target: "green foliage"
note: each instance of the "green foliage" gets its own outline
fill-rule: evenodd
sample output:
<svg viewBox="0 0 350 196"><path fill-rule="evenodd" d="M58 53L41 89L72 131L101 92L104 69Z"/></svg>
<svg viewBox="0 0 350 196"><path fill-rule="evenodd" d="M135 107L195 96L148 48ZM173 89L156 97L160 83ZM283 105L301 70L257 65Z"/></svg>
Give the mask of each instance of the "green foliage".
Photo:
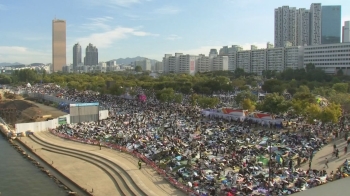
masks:
<svg viewBox="0 0 350 196"><path fill-rule="evenodd" d="M244 99L241 103L242 107L244 110L249 110L247 111L251 112L255 111L255 105L253 101L252 101L248 98Z"/></svg>
<svg viewBox="0 0 350 196"><path fill-rule="evenodd" d="M175 94L174 98L174 102L177 103L182 103L183 99L183 95L181 94Z"/></svg>
<svg viewBox="0 0 350 196"><path fill-rule="evenodd" d="M341 93L345 93L347 92L349 87L348 83L337 83L332 85L334 86L332 87L336 92Z"/></svg>
<svg viewBox="0 0 350 196"><path fill-rule="evenodd" d="M142 67L140 66L136 66L135 69L136 72L142 72Z"/></svg>
<svg viewBox="0 0 350 196"><path fill-rule="evenodd" d="M275 79L271 79L266 81L265 81L263 85L262 86L262 90L266 91L268 93L275 93L282 94L284 92L285 88L280 80Z"/></svg>
<svg viewBox="0 0 350 196"><path fill-rule="evenodd" d="M198 105L202 108L213 108L219 103L219 99L218 98L204 97L199 97L198 100Z"/></svg>
<svg viewBox="0 0 350 196"><path fill-rule="evenodd" d="M168 103L174 100L175 96L175 93L173 89L171 88L165 88L162 90L158 91L156 95L157 99L161 100L160 101L164 103L168 102Z"/></svg>
<svg viewBox="0 0 350 196"><path fill-rule="evenodd" d="M342 113L341 106L338 104L333 104L333 103L324 108L323 109L319 117L319 120L320 118L321 122L326 123L330 122L333 123L338 123L340 117Z"/></svg>
<svg viewBox="0 0 350 196"><path fill-rule="evenodd" d="M321 107L317 104L311 104L306 108L307 122L312 124L313 123L315 122L313 121L319 119L322 112Z"/></svg>
<svg viewBox="0 0 350 196"><path fill-rule="evenodd" d="M278 95L277 93L272 93L274 94L269 94L265 96L264 100L259 104L258 109L264 111L264 112L268 112L272 114L278 114L286 112L290 107L290 103L285 100L283 96Z"/></svg>
<svg viewBox="0 0 350 196"><path fill-rule="evenodd" d="M37 72L31 69L23 69L19 70L15 70L12 74L12 78L13 82L17 83L21 82L22 83L36 83L39 79Z"/></svg>
<svg viewBox="0 0 350 196"><path fill-rule="evenodd" d="M12 81L11 77L7 75L3 74L0 74L0 84L10 84Z"/></svg>
<svg viewBox="0 0 350 196"><path fill-rule="evenodd" d="M253 102L253 103L257 101L257 96L253 94L249 91L243 91L239 93L234 97L235 102L238 104L243 103L241 102L245 99L248 99Z"/></svg>

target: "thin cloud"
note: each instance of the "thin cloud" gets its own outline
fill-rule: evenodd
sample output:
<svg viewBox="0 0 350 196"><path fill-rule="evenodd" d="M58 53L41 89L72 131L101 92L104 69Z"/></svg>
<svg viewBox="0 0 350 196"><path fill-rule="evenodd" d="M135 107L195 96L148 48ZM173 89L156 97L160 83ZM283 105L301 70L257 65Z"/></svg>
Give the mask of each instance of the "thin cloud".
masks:
<svg viewBox="0 0 350 196"><path fill-rule="evenodd" d="M147 32L137 30L133 28L118 27L108 31L100 33L95 33L90 35L86 37L81 38L77 40L82 45L88 45L88 43L92 43L98 47L96 48L107 48L111 46L114 42L123 39L125 39L130 36L136 36L140 37L151 36L159 36L158 34L154 34Z"/></svg>
<svg viewBox="0 0 350 196"><path fill-rule="evenodd" d="M90 30L94 31L101 30L110 30L111 28L109 24L107 24L113 20L113 18L108 16L107 16L105 17L89 18L89 22L81 25L81 28Z"/></svg>
<svg viewBox="0 0 350 196"><path fill-rule="evenodd" d="M179 8L171 6L166 6L159 8L154 11L154 13L159 14L176 14L180 12L181 10Z"/></svg>
<svg viewBox="0 0 350 196"><path fill-rule="evenodd" d="M46 62L50 62L51 54L50 52L43 52L19 46L0 46L0 57L1 61L6 62L12 62L14 61L26 64L33 63L32 61L34 58L36 62L41 62L45 63Z"/></svg>
<svg viewBox="0 0 350 196"><path fill-rule="evenodd" d="M172 41L181 39L182 37L175 34L173 34L169 35L166 39L168 40L172 40Z"/></svg>
<svg viewBox="0 0 350 196"><path fill-rule="evenodd" d="M128 20L141 21L150 20L152 19L143 16L131 14L125 14L124 16L128 18L130 19Z"/></svg>
<svg viewBox="0 0 350 196"><path fill-rule="evenodd" d="M127 8L132 6L136 4L139 4L143 2L149 2L149 0L83 0L85 1L81 1L85 4L87 4L91 6L104 6L113 8L118 7Z"/></svg>

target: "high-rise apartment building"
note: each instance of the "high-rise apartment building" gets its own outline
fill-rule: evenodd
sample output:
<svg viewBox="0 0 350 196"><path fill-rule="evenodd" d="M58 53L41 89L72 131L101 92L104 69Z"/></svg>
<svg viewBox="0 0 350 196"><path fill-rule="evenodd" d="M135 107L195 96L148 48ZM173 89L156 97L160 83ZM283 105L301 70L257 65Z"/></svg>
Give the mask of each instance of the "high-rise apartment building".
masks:
<svg viewBox="0 0 350 196"><path fill-rule="evenodd" d="M322 43L321 39L322 27L322 8L321 3L312 3L310 7L310 23L311 21L310 28L310 44L308 45L318 45Z"/></svg>
<svg viewBox="0 0 350 196"><path fill-rule="evenodd" d="M274 18L275 25L274 30L275 36L274 34L275 47L285 47L287 42L291 43L291 46L300 46L313 45L337 43L341 42L340 38L341 24L341 6L322 6L321 3L314 3L310 5L310 10L303 8L296 9L296 8L287 6L283 6L275 9L275 20Z"/></svg>
<svg viewBox="0 0 350 196"><path fill-rule="evenodd" d="M250 66L251 67L250 69L251 73L254 73L258 75L262 75L262 73L265 69L266 71L266 49L258 49L256 46L252 45L251 48L251 54L250 61L251 59Z"/></svg>
<svg viewBox="0 0 350 196"><path fill-rule="evenodd" d="M350 42L350 21L345 21L344 23L342 35L342 41L343 43Z"/></svg>
<svg viewBox="0 0 350 196"><path fill-rule="evenodd" d="M297 19L297 44L295 45L302 46L309 45L310 41L310 11L304 8L300 8L299 10L298 8Z"/></svg>
<svg viewBox="0 0 350 196"><path fill-rule="evenodd" d="M159 72L157 73L162 72L163 72L163 62L156 62L155 65L155 69L154 67L155 72Z"/></svg>
<svg viewBox="0 0 350 196"><path fill-rule="evenodd" d="M198 57L198 64L197 62L198 68L198 72L202 72L200 73L211 71L210 69L209 58L210 57L203 55L205 54L200 54Z"/></svg>
<svg viewBox="0 0 350 196"><path fill-rule="evenodd" d="M52 70L53 72L62 71L62 69L66 64L66 21L64 20L54 19L52 22Z"/></svg>
<svg viewBox="0 0 350 196"><path fill-rule="evenodd" d="M98 65L98 49L90 43L89 44L86 48L84 60L84 65L90 65L90 66L94 65Z"/></svg>
<svg viewBox="0 0 350 196"><path fill-rule="evenodd" d="M297 44L297 11L295 7L283 6L276 9L275 10L275 40L275 46L277 47L281 47L285 44L284 43L288 41L295 45Z"/></svg>
<svg viewBox="0 0 350 196"><path fill-rule="evenodd" d="M233 71L235 70L236 66L237 53L238 51L242 51L244 49L240 46L236 45L232 45L231 47L225 46L224 47L220 49L220 55L223 55L228 56L229 61L228 66L228 70Z"/></svg>
<svg viewBox="0 0 350 196"><path fill-rule="evenodd" d="M341 43L341 6L339 5L335 5L330 6L322 6L322 23L321 28L322 26L321 39L321 43L324 44L330 44Z"/></svg>
<svg viewBox="0 0 350 196"><path fill-rule="evenodd" d="M141 67L142 71L151 71L151 63L150 59L144 58L146 59L135 61L134 63L134 67L139 66Z"/></svg>
<svg viewBox="0 0 350 196"><path fill-rule="evenodd" d="M218 56L213 58L213 66L212 64L213 71L226 71L228 70L229 60L228 56L222 55L218 55Z"/></svg>
<svg viewBox="0 0 350 196"><path fill-rule="evenodd" d="M243 51L238 51L236 57L237 55L236 65L236 69L239 68L243 69L245 72L250 73L251 71L251 51L249 50L241 50Z"/></svg>
<svg viewBox="0 0 350 196"><path fill-rule="evenodd" d="M172 58L172 54L165 54L162 61L163 65L163 72L166 73L172 73L170 72L174 70L171 70L170 59L171 56Z"/></svg>
<svg viewBox="0 0 350 196"><path fill-rule="evenodd" d="M82 52L81 47L79 43L78 43L74 45L73 48L73 69L75 73L77 70L77 66L81 64L82 62Z"/></svg>

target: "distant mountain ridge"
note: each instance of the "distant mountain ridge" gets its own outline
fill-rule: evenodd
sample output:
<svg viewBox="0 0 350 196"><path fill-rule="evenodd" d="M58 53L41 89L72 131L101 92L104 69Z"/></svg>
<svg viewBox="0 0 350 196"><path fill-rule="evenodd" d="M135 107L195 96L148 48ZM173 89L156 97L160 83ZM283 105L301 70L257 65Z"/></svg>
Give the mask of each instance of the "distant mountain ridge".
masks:
<svg viewBox="0 0 350 196"><path fill-rule="evenodd" d="M125 58L113 59L110 61L116 61L117 64L125 64L127 65L133 62L145 59L147 57L143 57L137 56L138 57L128 58L130 57ZM159 61L152 59L150 59L151 63L151 65L153 65L157 62Z"/></svg>
<svg viewBox="0 0 350 196"><path fill-rule="evenodd" d="M10 66L19 65L24 65L21 63L17 63L19 62L12 63L2 62L1 64L0 62L0 67Z"/></svg>

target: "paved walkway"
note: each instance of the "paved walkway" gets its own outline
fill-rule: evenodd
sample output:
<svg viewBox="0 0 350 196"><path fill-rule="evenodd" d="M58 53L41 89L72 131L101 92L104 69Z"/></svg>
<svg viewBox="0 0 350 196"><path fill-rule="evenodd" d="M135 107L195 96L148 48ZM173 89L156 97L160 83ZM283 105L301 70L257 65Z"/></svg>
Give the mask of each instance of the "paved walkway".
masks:
<svg viewBox="0 0 350 196"><path fill-rule="evenodd" d="M151 168L143 165L142 171L138 169L137 164L138 160L130 155L106 148L99 150L99 147L80 143L71 141L57 137L48 132L39 132L34 134L45 141L70 148L77 149L89 152L106 158L114 162L120 166L129 173L130 176L134 179L135 183L149 195L185 195L183 192L175 188L171 185L165 180L161 177ZM85 187L89 190L94 189L94 195L110 195L99 191L97 188L102 189L112 186L113 187L111 179L110 183L100 182L100 177L104 176L108 178L100 169L95 168L94 177L89 176L90 178L87 177L85 173L89 173L92 166L90 165L89 169L85 168L82 164L80 168L77 172L77 168L67 168L67 162L63 161L59 162L54 161L54 165L59 169L66 167L66 171L75 170L76 175L71 175L73 181L86 181L82 185L85 189ZM46 158L50 159L53 154L46 152ZM31 142L30 138L25 138L26 141ZM87 184L91 187L86 187ZM97 170L100 170L99 174ZM59 156L62 157L67 157L65 156ZM85 161L85 165L87 164Z"/></svg>
<svg viewBox="0 0 350 196"><path fill-rule="evenodd" d="M347 159L350 160L350 153L344 154L344 148L347 144L344 140L344 138L340 138L335 141L325 146L319 151L314 155L312 163L311 168L319 170L324 169L326 170L328 174L332 171L336 171L339 166ZM332 156L333 148L333 144L335 143L339 151L339 159L334 156ZM306 164L302 165L302 167L300 168L307 169L308 169L308 161ZM328 164L329 168L325 167L326 158L329 160Z"/></svg>

